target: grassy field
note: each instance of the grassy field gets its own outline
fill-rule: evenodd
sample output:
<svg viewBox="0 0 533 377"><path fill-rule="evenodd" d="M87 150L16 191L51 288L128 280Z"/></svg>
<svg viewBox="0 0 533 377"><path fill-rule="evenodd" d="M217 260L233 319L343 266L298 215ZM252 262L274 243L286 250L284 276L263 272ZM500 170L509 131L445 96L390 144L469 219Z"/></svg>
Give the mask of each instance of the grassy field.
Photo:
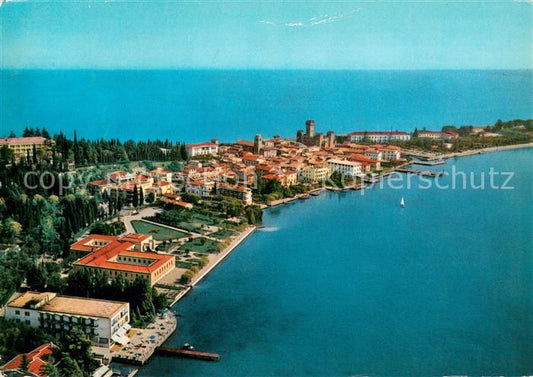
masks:
<svg viewBox="0 0 533 377"><path fill-rule="evenodd" d="M133 220L132 224L138 234L145 234L152 235L154 239L158 241L162 241L176 239L188 236L188 234L183 232L178 231L146 222L141 220Z"/></svg>
<svg viewBox="0 0 533 377"><path fill-rule="evenodd" d="M179 249L181 252L186 250L194 252L209 253L214 253L218 252L218 242L206 239L207 238L195 238L190 241L185 242Z"/></svg>
<svg viewBox="0 0 533 377"><path fill-rule="evenodd" d="M232 236L235 232L229 229L225 228L219 228L219 230L212 234L210 235L218 239L223 239Z"/></svg>

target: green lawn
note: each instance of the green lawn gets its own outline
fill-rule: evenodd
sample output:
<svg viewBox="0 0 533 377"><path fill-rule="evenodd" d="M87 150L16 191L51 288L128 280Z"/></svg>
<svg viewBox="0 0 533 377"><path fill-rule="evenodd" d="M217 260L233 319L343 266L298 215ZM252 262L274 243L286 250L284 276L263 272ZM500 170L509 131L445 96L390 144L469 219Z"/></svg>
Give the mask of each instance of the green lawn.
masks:
<svg viewBox="0 0 533 377"><path fill-rule="evenodd" d="M214 253L218 252L218 242L206 239L207 238L195 238L191 241L187 241L178 249L181 251L188 250L193 252Z"/></svg>
<svg viewBox="0 0 533 377"><path fill-rule="evenodd" d="M223 239L232 236L234 233L235 232L231 230L226 228L219 228L219 230L212 234L210 235L218 239Z"/></svg>
<svg viewBox="0 0 533 377"><path fill-rule="evenodd" d="M188 236L188 234L186 233L164 227L148 223L144 221L140 220L133 220L132 224L136 232L140 234L145 234L152 235L154 239L158 241L162 241L176 239Z"/></svg>

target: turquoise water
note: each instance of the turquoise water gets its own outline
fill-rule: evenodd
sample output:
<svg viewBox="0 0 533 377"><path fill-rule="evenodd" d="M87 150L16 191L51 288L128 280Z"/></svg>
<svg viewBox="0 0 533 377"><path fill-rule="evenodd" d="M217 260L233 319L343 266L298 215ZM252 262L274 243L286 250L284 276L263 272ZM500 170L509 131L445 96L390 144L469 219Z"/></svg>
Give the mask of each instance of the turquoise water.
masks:
<svg viewBox="0 0 533 377"><path fill-rule="evenodd" d="M533 373L533 267L532 174L533 149L486 154L450 160L444 168L450 172L454 163L458 170L475 173L477 185L483 171L487 178L490 170L515 172L510 184L514 190L458 190L376 188L363 192L332 193L265 211L265 229L254 233L185 298L173 308L182 315L179 330L166 344L174 347L189 341L202 350L221 353L219 364L155 356L138 376L237 376L294 375L337 376L360 375L385 376L414 375L520 375ZM401 210L399 202L404 195L407 207ZM501 186L506 179L496 178L494 184ZM448 175L440 184L452 183ZM419 178L412 177L415 186Z"/></svg>
<svg viewBox="0 0 533 377"><path fill-rule="evenodd" d="M492 124L498 119L533 118L533 71L289 71L239 71L193 70L161 71L21 70L0 72L0 137L12 130L20 134L25 126L44 127L53 133L63 130L71 137L75 128L80 136L93 139L118 137L122 140L156 138L192 142L218 138L223 141L234 141L240 138L252 138L258 132L269 137L275 134L294 137L297 129L303 128L306 119L316 119L318 131L335 130L338 134L360 129L377 130L404 129L410 131L416 128L440 129L443 125Z"/></svg>

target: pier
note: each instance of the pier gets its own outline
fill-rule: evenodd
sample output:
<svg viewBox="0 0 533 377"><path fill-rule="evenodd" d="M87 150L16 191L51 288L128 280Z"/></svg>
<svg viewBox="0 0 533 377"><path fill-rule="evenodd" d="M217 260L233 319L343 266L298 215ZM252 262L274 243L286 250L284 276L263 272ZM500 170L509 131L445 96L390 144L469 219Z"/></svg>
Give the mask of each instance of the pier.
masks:
<svg viewBox="0 0 533 377"><path fill-rule="evenodd" d="M434 177L439 177L443 175L444 175L444 171L440 171L440 172L428 170L423 170L408 168L401 168L395 170L398 172L423 176Z"/></svg>
<svg viewBox="0 0 533 377"><path fill-rule="evenodd" d="M171 356L194 359L208 361L219 361L220 357L219 354L203 352L194 350L173 348L167 347L158 347L156 350L157 353L162 355Z"/></svg>
<svg viewBox="0 0 533 377"><path fill-rule="evenodd" d="M445 161L443 160L432 160L424 161L420 160L422 161L412 161L411 164L414 165L435 166L445 164Z"/></svg>

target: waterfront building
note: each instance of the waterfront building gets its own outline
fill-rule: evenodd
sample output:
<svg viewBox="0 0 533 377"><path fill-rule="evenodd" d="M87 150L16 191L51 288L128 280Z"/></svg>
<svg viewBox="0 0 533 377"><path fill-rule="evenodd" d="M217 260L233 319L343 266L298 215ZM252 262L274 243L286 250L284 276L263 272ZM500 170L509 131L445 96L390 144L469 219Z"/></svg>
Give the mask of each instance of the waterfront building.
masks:
<svg viewBox="0 0 533 377"><path fill-rule="evenodd" d="M98 270L107 273L112 279L121 274L125 279L132 281L139 277L147 279L152 286L175 267L175 257L167 254L160 254L149 251L154 249L154 242L151 235L129 234L122 237L117 237L97 235L91 235L71 245L71 249L75 255L86 254L73 263L73 269L78 270L82 268Z"/></svg>
<svg viewBox="0 0 533 377"><path fill-rule="evenodd" d="M252 205L252 190L249 188L244 186L240 186L231 185L223 183L219 183L217 186L217 194L236 198L242 201L246 205Z"/></svg>
<svg viewBox="0 0 533 377"><path fill-rule="evenodd" d="M427 138L437 140L448 140L457 138L459 136L457 133L451 132L429 131L419 131L418 133L418 137L421 138Z"/></svg>
<svg viewBox="0 0 533 377"><path fill-rule="evenodd" d="M332 159L326 162L330 168L331 172L338 172L343 175L354 177L359 176L363 174L362 168L362 164L358 162L343 160Z"/></svg>
<svg viewBox="0 0 533 377"><path fill-rule="evenodd" d="M203 198L206 197L210 196L214 187L214 182L212 181L189 181L188 183L187 181L185 188L185 192L199 196Z"/></svg>
<svg viewBox="0 0 533 377"><path fill-rule="evenodd" d="M381 161L383 158L383 154L381 150L374 149L372 148L373 149L368 149L364 151L364 155L374 160L376 160Z"/></svg>
<svg viewBox="0 0 533 377"><path fill-rule="evenodd" d="M218 144L214 142L203 142L205 143L191 144L187 144L186 147L187 153L189 157L203 156L208 155L214 155L218 154Z"/></svg>
<svg viewBox="0 0 533 377"><path fill-rule="evenodd" d="M16 376L21 377L46 377L49 375L45 372L45 368L48 363L53 352L56 347L53 343L48 343L42 345L31 351L25 354L19 354L2 366L0 369L6 377ZM25 361L25 357L27 365L23 371L22 368Z"/></svg>
<svg viewBox="0 0 533 377"><path fill-rule="evenodd" d="M401 131L355 131L347 134L347 141L352 143L355 142L385 143L391 141L407 141L411 139L411 135L405 132Z"/></svg>
<svg viewBox="0 0 533 377"><path fill-rule="evenodd" d="M329 177L330 173L330 168L325 164L313 164L300 169L298 176L298 180L305 183L312 183L323 182Z"/></svg>
<svg viewBox="0 0 533 377"><path fill-rule="evenodd" d="M34 148L37 153L44 152L48 151L54 144L53 140L42 137L20 137L16 138L0 138L0 148L6 146L13 152L13 156L15 161L19 161L23 158L29 157L33 158Z"/></svg>
<svg viewBox="0 0 533 377"><path fill-rule="evenodd" d="M385 146L379 149L382 152L382 156L384 160L389 161L397 161L401 159L401 148L396 146Z"/></svg>
<svg viewBox="0 0 533 377"><path fill-rule="evenodd" d="M373 170L380 170L381 168L381 163L379 160L375 160L368 157L364 155L358 154L354 154L349 157L349 161L353 161L361 163L363 168L365 172L369 172Z"/></svg>
<svg viewBox="0 0 533 377"><path fill-rule="evenodd" d="M52 292L34 292L30 291L22 294L9 302L6 306L5 318L24 323L32 327L41 328L49 333L58 334L67 332L77 328L84 332L95 345L102 347L110 347L116 342L120 342L126 328L129 329L129 303L115 301L58 295Z"/></svg>

